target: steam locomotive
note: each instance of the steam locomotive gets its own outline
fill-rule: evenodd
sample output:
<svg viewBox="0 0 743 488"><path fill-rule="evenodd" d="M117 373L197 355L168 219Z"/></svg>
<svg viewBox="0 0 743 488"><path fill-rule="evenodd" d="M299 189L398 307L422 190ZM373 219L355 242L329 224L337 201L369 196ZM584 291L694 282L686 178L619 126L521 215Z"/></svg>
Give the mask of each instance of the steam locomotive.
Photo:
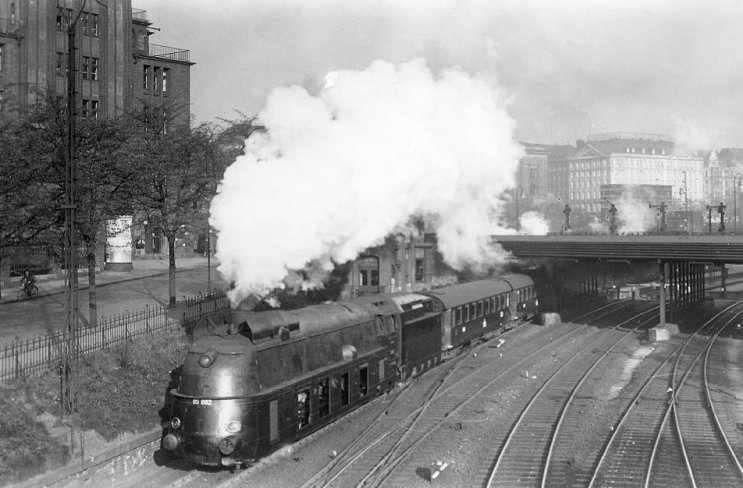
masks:
<svg viewBox="0 0 743 488"><path fill-rule="evenodd" d="M281 447L313 432L377 396L439 364L446 356L464 345L533 317L538 312L538 300L533 281L526 275L513 274L415 293L366 296L348 301L310 306L298 310L253 312L236 309L223 316L208 316L201 336L195 339L181 368L177 387L171 391L169 425L163 430L162 447L195 464L232 467L254 462Z"/></svg>

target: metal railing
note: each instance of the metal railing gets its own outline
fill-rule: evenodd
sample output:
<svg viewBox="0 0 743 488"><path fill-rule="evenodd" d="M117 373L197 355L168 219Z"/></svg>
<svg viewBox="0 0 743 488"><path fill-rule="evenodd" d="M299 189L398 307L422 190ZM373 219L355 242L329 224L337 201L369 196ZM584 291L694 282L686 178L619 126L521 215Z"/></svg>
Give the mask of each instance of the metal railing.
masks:
<svg viewBox="0 0 743 488"><path fill-rule="evenodd" d="M144 21L147 21L147 11L142 9L138 9L132 8L131 12L132 16L132 19Z"/></svg>
<svg viewBox="0 0 743 488"><path fill-rule="evenodd" d="M0 18L0 33L7 34L13 34L19 27L19 23L8 18Z"/></svg>
<svg viewBox="0 0 743 488"><path fill-rule="evenodd" d="M148 55L150 56L168 59L178 61L189 62L190 52L189 50L185 50L178 48L149 43L148 46Z"/></svg>
<svg viewBox="0 0 743 488"><path fill-rule="evenodd" d="M229 301L223 291L216 290L179 301L174 308L155 306L109 318L100 318L98 327L78 330L76 334L80 353L85 354L125 342L135 337L181 327L198 320L204 314L229 309ZM69 340L69 332L62 331L49 335L43 335L27 339L17 339L12 343L0 347L0 386L26 376L51 369L59 366L66 346Z"/></svg>

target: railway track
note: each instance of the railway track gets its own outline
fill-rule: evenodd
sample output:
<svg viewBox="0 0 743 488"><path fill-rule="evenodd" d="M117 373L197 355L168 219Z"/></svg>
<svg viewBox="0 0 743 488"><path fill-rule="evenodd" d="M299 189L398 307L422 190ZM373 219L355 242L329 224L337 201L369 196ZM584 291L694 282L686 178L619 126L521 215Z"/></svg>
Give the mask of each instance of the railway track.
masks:
<svg viewBox="0 0 743 488"><path fill-rule="evenodd" d="M565 362L554 371L539 388L524 408L505 439L497 455L496 460L485 486L542 486L546 484L549 463L555 449L555 437L565 422L567 410L576 398L577 393L591 373L606 356L625 339L632 336L639 329L656 323L657 308L652 308L618 325L612 330L585 345L578 355ZM629 330L621 329L633 321L638 323Z"/></svg>
<svg viewBox="0 0 743 488"><path fill-rule="evenodd" d="M490 364L486 351L497 353L500 369L528 360L561 339L566 340L588 329L588 325L550 328L548 334L541 334L518 346L509 345L500 349L503 338L507 340L510 333L486 343L480 343L456 357L455 362L447 362L442 365L449 368L445 371L442 367L427 373L420 380L436 374L435 385L424 394L411 394L411 389L404 389L400 398L385 408L385 414L379 416L364 430L363 434L338 451L333 459L321 467L302 487L374 485L376 479L405 443L411 442L412 433L421 431L426 418L437 415L430 412L432 403L461 383L479 375L479 382L486 383L493 380L493 370L482 371ZM589 320L616 313L625 307L613 302L581 317ZM251 483L251 473L246 473L221 486L236 486L240 482ZM543 329L534 328L536 333Z"/></svg>
<svg viewBox="0 0 743 488"><path fill-rule="evenodd" d="M613 426L613 434L608 439L587 486L743 486L743 475L734 453L725 446L720 433L719 422L710 406L710 396L701 397L700 384L695 391L690 380L700 357L707 364L709 357L709 349L719 334L743 313L743 304L736 303L718 314L671 352L646 381L641 389L627 404L623 414ZM696 478L703 481L700 485Z"/></svg>
<svg viewBox="0 0 743 488"><path fill-rule="evenodd" d="M675 459L668 458L669 446L677 446L685 440L692 457L698 457L690 430L698 415L685 395L695 398L690 386L709 377L715 385L724 380L734 387L743 388L743 373L729 378L730 362L715 363L716 354L708 351L709 361L696 360L699 371L686 373L693 359L682 361L674 380L671 358L650 373L635 380L610 401L624 408L640 427L628 440L614 441L610 427L626 433L617 413L607 421L607 428L594 440L595 452L586 458L580 473L571 473L571 434L581 422L581 413L597 400L592 390L598 376L590 374L602 365L602 359L628 355L615 345L643 325L633 315L633 308L617 301L573 320L573 325L529 329L529 341L510 342L509 334L475 346L417 379L419 388L402 388L361 408L366 428L357 425L360 435L348 437L331 456L324 454L325 461L303 464L311 445L344 422L354 423L354 412L291 447L298 452L277 462L269 461L231 475L227 472L142 465L143 473L115 486L182 488L210 485L222 488L247 485L267 486L265 472L274 469L297 469L296 486L422 486L419 468L444 457L447 449L457 448L457 439L467 432L492 446L467 466L469 484L485 487L498 461L494 486L565 486L568 478L571 486L638 486L632 467L639 464L628 446L662 424L669 398L676 398L678 412L668 414L667 428L657 444L662 452L650 472L675 481L676 486L695 486L679 467L683 457L679 448ZM743 451L743 442L736 443L740 429L733 422L743 403L720 389L708 389L708 402L721 408L720 428L728 433L732 449ZM506 470L511 462L515 471L538 473L526 475L516 474L516 481L506 481ZM717 484L713 485L703 476L699 486L730 486L724 478L713 478ZM502 386L517 379L518 394L504 394ZM663 411L654 417L635 409L637 399L651 411ZM684 355L705 349L700 336ZM526 410L526 400L537 398L524 414L519 427L515 417ZM557 357L550 351L555 348L568 350L567 357ZM678 414L682 437L672 428ZM625 324L622 329L609 330L620 318ZM725 350L725 343L713 341L710 347ZM677 384L678 395L667 392ZM653 479L648 486L663 486ZM608 450L609 462L600 455ZM671 349L671 342L657 347ZM515 461L529 462L530 468ZM507 341L499 348L501 338Z"/></svg>
<svg viewBox="0 0 743 488"><path fill-rule="evenodd" d="M431 458L435 456L428 449L419 449L429 436L437 431L471 403L475 403L481 395L492 398L492 394L497 391L499 381L544 356L546 351L563 341L569 341L577 333L585 330L585 326L578 326L558 337L553 337L537 346L531 343L529 350L514 351L513 358L502 361L500 356L496 362L491 358L485 358L481 366L465 378L455 378L455 374L447 380L452 382L451 387L443 388L413 415L407 418L405 424L399 423L394 430L386 431L386 442L372 443L372 447L366 450L361 462L355 462L351 465L346 465L342 476L337 476L330 480L332 486L384 486L390 484L394 485L402 481L391 478L393 472L403 461L420 456ZM624 306L611 305L591 314L594 318L609 314L614 314Z"/></svg>

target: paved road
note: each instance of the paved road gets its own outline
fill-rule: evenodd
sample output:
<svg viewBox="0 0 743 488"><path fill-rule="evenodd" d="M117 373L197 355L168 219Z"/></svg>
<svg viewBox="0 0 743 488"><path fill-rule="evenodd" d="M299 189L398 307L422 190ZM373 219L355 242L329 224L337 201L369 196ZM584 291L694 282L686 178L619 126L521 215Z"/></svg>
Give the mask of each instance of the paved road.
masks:
<svg viewBox="0 0 743 488"><path fill-rule="evenodd" d="M105 271L97 274L97 299L99 315L108 317L160 304L166 304L168 300L168 287L167 260L153 260L149 262L134 261L135 270L131 272L119 272ZM15 337L28 338L64 328L65 306L65 296L62 282L39 282L40 296L34 299L19 302L15 300L16 289L3 289L3 299L0 303L0 344L11 342ZM176 262L176 294L179 299L184 296L191 296L208 290L206 258L185 258ZM79 307L82 314L88 317L88 305L87 278L81 275L79 299ZM211 287L224 289L227 285L216 270L216 265L212 260L211 279Z"/></svg>

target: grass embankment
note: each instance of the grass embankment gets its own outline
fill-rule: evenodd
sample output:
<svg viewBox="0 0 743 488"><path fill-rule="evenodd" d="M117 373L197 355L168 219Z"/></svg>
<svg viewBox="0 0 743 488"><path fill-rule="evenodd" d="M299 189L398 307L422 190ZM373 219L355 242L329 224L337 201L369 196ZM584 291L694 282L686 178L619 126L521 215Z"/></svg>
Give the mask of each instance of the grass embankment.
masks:
<svg viewBox="0 0 743 488"><path fill-rule="evenodd" d="M188 337L178 329L139 338L113 348L88 354L81 359L79 377L81 382L77 399L78 407L77 416L81 429L94 431L108 442L126 433L146 431L161 424L160 411L164 406L166 392L171 380L171 371L182 363L188 344ZM69 446L64 438L56 437L49 431L61 426L58 419L60 409L61 383L58 371L51 371L26 379L12 388L0 389L0 486L19 481L64 465L71 457Z"/></svg>

